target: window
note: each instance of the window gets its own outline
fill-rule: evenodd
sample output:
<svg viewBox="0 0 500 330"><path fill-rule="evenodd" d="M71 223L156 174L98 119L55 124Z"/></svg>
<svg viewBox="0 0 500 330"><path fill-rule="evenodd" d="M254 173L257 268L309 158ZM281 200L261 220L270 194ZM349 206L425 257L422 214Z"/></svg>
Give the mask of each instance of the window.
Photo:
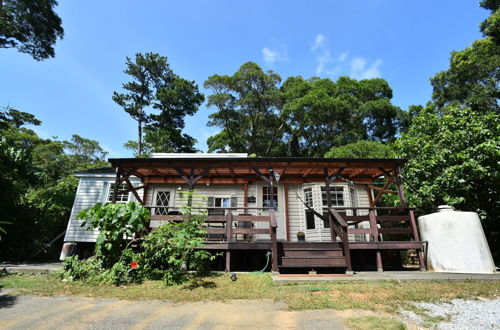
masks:
<svg viewBox="0 0 500 330"><path fill-rule="evenodd" d="M330 197L331 205L334 206L344 206L344 196L343 187L339 187L333 186L334 187L330 187ZM324 206L328 206L326 194L326 189L323 185L323 187L321 187L322 199L322 205Z"/></svg>
<svg viewBox="0 0 500 330"><path fill-rule="evenodd" d="M208 197L207 199L208 215L224 215L225 213L225 208L233 207L237 207L237 197Z"/></svg>
<svg viewBox="0 0 500 330"><path fill-rule="evenodd" d="M129 189L128 188L127 184L123 183L118 186L116 201L118 203L124 203L128 202L130 192L125 192ZM110 185L107 202L112 202L115 187L115 183L111 183Z"/></svg>
<svg viewBox="0 0 500 330"><path fill-rule="evenodd" d="M156 194L155 202L155 206L157 206L154 210L154 214L157 215L168 215L169 210L165 207L170 205L170 198L171 196L170 191L157 191Z"/></svg>
<svg viewBox="0 0 500 330"><path fill-rule="evenodd" d="M306 229L315 229L315 217L313 211L307 208L305 209ZM313 199L312 188L305 188L304 191L304 203L308 206L312 208L313 206Z"/></svg>
<svg viewBox="0 0 500 330"><path fill-rule="evenodd" d="M278 208L278 191L277 187L265 186L264 185L262 194L263 198L263 202L262 207L267 208L274 207L274 208L277 212Z"/></svg>
<svg viewBox="0 0 500 330"><path fill-rule="evenodd" d="M331 186L330 189L330 196L331 206L344 206L344 196L343 187ZM325 219L323 221L323 228L330 228L329 216L330 216L328 211L327 210L323 210L323 215ZM322 206L328 206L326 193L326 189L325 187L321 187L322 199ZM341 211L338 213L345 213L345 211Z"/></svg>

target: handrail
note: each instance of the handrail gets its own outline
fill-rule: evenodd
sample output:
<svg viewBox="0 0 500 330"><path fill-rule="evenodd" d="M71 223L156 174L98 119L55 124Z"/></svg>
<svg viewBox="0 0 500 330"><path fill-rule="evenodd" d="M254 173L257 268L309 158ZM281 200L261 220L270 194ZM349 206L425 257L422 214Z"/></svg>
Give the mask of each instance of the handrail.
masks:
<svg viewBox="0 0 500 330"><path fill-rule="evenodd" d="M278 258L277 237L277 222L275 212L275 210L273 209L269 211L270 221L270 233L272 244L272 271L277 273L278 269Z"/></svg>
<svg viewBox="0 0 500 330"><path fill-rule="evenodd" d="M235 210L274 210L274 207L216 207L208 206L206 207L191 207L191 209L198 210L214 209ZM182 206L160 206L148 205L143 207L148 208L154 208L165 209L163 208L172 209L182 209Z"/></svg>
<svg viewBox="0 0 500 330"><path fill-rule="evenodd" d="M346 262L348 272L352 272L352 265L351 261L349 244L348 235L348 225L346 221L342 217L334 208L329 208L330 218L336 219L336 223L333 221L331 221L333 228L342 241L344 255Z"/></svg>
<svg viewBox="0 0 500 330"><path fill-rule="evenodd" d="M347 222L345 221L335 209L331 208L330 211L335 219L343 228L347 228L348 226Z"/></svg>
<svg viewBox="0 0 500 330"><path fill-rule="evenodd" d="M228 241L228 242L232 240L232 230L233 216L231 211L229 211L226 215L226 241Z"/></svg>
<svg viewBox="0 0 500 330"><path fill-rule="evenodd" d="M328 206L324 206L323 209L328 209L332 208L336 210L413 210L416 208L412 207L372 207L368 206L364 207L356 206L358 207L351 207L343 206L341 207L333 206L329 208Z"/></svg>
<svg viewBox="0 0 500 330"><path fill-rule="evenodd" d="M277 228L277 226L278 226L276 217L274 209L269 212L270 220L270 227L273 228Z"/></svg>

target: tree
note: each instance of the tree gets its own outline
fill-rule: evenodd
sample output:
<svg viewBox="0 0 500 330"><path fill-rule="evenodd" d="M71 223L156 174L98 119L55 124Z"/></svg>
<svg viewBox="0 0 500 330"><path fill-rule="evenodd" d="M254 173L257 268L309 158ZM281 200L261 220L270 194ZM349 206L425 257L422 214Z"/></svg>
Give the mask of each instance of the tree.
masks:
<svg viewBox="0 0 500 330"><path fill-rule="evenodd" d="M196 84L192 81L185 80L174 73L167 62L167 58L155 53L136 53L135 62L127 57L126 62L127 68L124 72L132 77L132 81L122 85L126 93L114 92L112 99L125 110L138 124L138 136L137 143L129 141L125 146L137 148L136 155L142 156L145 150L155 152L180 152L194 149L195 139L181 132L185 125L184 120L185 115L193 115L204 100L204 96L200 93ZM146 149L143 145L143 128L145 124L145 139ZM151 113L159 110L159 114Z"/></svg>
<svg viewBox="0 0 500 330"><path fill-rule="evenodd" d="M396 154L392 145L387 144L377 141L367 141L362 140L339 147L334 147L329 150L325 155L325 157L336 158L396 158Z"/></svg>
<svg viewBox="0 0 500 330"><path fill-rule="evenodd" d="M74 164L73 167L76 168L80 166L84 166L95 167L100 166L105 167L109 165L105 160L105 158L108 153L100 146L98 141L93 140L84 138L78 135L74 134L71 139L71 141L63 141L64 146L68 153L69 158L71 159Z"/></svg>
<svg viewBox="0 0 500 330"><path fill-rule="evenodd" d="M413 120L413 124L396 143L397 150L400 156L410 160L403 170L406 180L410 205L415 206L421 214L433 212L439 204L452 205L461 210L478 212L482 220L491 247L500 247L500 196L498 184L500 180L500 115L494 111L482 112L456 106L452 106L438 112L431 108L421 111Z"/></svg>
<svg viewBox="0 0 500 330"><path fill-rule="evenodd" d="M21 52L30 54L36 60L40 61L55 56L54 45L58 39L62 39L64 35L61 18L54 11L54 7L58 6L56 0L0 0L0 48L16 48Z"/></svg>
<svg viewBox="0 0 500 330"><path fill-rule="evenodd" d="M208 107L215 107L217 111L211 114L208 125L222 128L219 133L209 138L207 142L210 151L229 152L241 152L254 153L260 156L276 155L280 153L280 149L283 145L281 139L285 124L279 114L280 102L280 94L278 85L282 79L279 75L271 71L264 72L256 63L246 62L232 76L224 75L211 75L203 85L214 93L208 97Z"/></svg>
<svg viewBox="0 0 500 330"><path fill-rule="evenodd" d="M450 68L444 71L438 73L430 79L433 87L433 99L438 107L442 107L450 104L457 103L471 108L478 111L484 111L489 110L500 111L498 100L500 96L500 38L500 11L498 1L491 0L487 0L480 3L483 7L493 11L492 15L481 24L481 28L486 38L474 42L472 46L460 51L452 51L450 61Z"/></svg>
<svg viewBox="0 0 500 330"><path fill-rule="evenodd" d="M31 114L9 108L0 111L0 180L0 221L11 223L1 227L7 231L0 242L0 259L22 259L31 258L33 254L41 249L47 250L39 256L55 255L61 249L57 246L47 247L46 243L53 239L64 230L72 207L78 181L72 174L76 171L97 167L107 166L103 159L105 152L96 141L83 138L75 135L70 142L53 139L42 139L32 130L25 127L25 125L41 125L40 121Z"/></svg>
<svg viewBox="0 0 500 330"><path fill-rule="evenodd" d="M341 77L335 82L329 79L312 78L307 80L300 77L289 77L281 88L283 95L283 112L287 120L287 139L289 143L289 154L295 156L310 156L321 157L333 147L337 147L361 140L386 141L392 141L400 129L402 123L403 111L391 104L392 91L384 79L374 79L357 81L348 77Z"/></svg>

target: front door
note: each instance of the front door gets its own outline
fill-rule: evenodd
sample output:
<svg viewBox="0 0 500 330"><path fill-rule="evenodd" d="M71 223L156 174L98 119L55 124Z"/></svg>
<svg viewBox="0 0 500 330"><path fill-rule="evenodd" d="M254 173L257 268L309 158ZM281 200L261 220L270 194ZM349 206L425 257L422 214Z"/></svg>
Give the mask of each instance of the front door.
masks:
<svg viewBox="0 0 500 330"><path fill-rule="evenodd" d="M280 240L286 240L285 213L284 184L278 183L272 187L269 185L262 182L257 186L258 192L258 201L259 207L267 208L275 206L274 207L276 213L276 217L278 225L277 232L277 238ZM266 209L261 212L262 215L269 215L269 213Z"/></svg>

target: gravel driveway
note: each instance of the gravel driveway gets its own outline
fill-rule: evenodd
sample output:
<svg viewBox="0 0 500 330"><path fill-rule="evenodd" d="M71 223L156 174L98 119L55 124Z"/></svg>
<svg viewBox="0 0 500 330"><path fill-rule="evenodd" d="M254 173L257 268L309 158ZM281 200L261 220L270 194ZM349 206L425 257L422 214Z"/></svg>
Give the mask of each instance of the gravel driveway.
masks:
<svg viewBox="0 0 500 330"><path fill-rule="evenodd" d="M488 299L468 300L456 299L448 303L415 303L415 306L427 310L426 314L431 317L436 317L444 319L436 325L437 329L473 329L477 330L488 329L500 329L500 299L486 300ZM423 318L410 311L404 311L403 314L406 319L412 322L423 326L426 322Z"/></svg>

